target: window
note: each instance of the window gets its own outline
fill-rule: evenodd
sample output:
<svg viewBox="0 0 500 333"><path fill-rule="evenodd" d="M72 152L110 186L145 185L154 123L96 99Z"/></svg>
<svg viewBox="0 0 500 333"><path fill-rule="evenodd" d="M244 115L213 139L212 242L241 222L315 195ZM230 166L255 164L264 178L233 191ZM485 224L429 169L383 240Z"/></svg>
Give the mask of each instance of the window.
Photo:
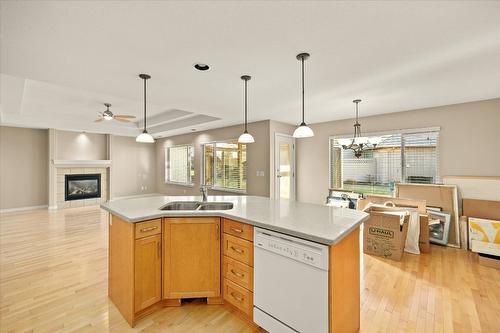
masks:
<svg viewBox="0 0 500 333"><path fill-rule="evenodd" d="M187 185L192 185L194 180L194 147L189 145L184 145L182 146L178 146L166 148L165 155L166 156L165 163L166 172L165 173L165 181L171 183Z"/></svg>
<svg viewBox="0 0 500 333"><path fill-rule="evenodd" d="M439 170L439 152L438 148L439 138L439 129L420 131L416 130L382 135L383 141L374 149L365 150L360 158L356 158L352 150L344 150L338 142L342 138L330 138L330 187L335 188L341 188L363 193L372 194L392 195L396 182L417 183L440 183Z"/></svg>
<svg viewBox="0 0 500 333"><path fill-rule="evenodd" d="M204 185L217 189L239 191L245 192L247 179L246 174L247 165L246 154L246 144L241 144L236 141L229 141L225 142L214 142L203 145L203 181Z"/></svg>

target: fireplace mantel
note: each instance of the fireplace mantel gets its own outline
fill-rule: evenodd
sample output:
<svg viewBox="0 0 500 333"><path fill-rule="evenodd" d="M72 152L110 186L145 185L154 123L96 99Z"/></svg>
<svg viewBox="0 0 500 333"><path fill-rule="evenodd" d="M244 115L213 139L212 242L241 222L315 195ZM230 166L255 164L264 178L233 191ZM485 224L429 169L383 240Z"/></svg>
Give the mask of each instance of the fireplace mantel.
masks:
<svg viewBox="0 0 500 333"><path fill-rule="evenodd" d="M54 166L57 168L65 167L66 168L75 168L96 167L100 167L109 168L111 165L111 160L52 160Z"/></svg>

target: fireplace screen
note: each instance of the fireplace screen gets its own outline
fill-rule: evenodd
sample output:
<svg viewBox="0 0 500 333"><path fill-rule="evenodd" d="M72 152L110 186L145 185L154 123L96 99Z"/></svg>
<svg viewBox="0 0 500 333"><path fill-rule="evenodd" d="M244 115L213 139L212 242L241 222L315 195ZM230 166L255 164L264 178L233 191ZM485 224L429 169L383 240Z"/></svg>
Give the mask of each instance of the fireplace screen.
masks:
<svg viewBox="0 0 500 333"><path fill-rule="evenodd" d="M101 174L66 174L65 177L65 201L74 200L94 198L101 198Z"/></svg>

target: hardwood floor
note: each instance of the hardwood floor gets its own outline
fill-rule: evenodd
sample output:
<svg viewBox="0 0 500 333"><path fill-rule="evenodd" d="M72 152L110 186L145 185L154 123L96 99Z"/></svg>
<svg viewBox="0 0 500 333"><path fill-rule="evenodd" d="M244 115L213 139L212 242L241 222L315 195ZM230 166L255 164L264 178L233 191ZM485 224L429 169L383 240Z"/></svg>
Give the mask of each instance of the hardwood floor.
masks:
<svg viewBox="0 0 500 333"><path fill-rule="evenodd" d="M43 210L0 215L0 332L227 332L229 333L255 331L224 306L218 305L207 306L200 301L193 301L176 308L165 308L140 321L135 328L131 329L107 297L107 214L95 207L62 210L54 212ZM450 248L433 246L429 255L414 256L406 254L401 263L364 255L362 257L361 316L361 332L500 332L500 270L480 266L472 253Z"/></svg>

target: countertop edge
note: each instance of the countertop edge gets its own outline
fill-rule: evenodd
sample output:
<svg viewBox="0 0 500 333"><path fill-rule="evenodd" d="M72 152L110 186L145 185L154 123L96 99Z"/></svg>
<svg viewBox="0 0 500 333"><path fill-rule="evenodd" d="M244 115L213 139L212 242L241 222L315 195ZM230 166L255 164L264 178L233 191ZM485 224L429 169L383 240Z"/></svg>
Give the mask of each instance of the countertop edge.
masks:
<svg viewBox="0 0 500 333"><path fill-rule="evenodd" d="M302 232L274 226L261 222L247 219L232 215L224 211L207 211L185 212L187 211L177 212L165 211L150 215L138 218L130 218L123 215L109 207L105 204L101 204L99 208L103 209L129 223L136 223L149 220L166 217L195 217L212 216L226 218L251 225L255 227L261 228L277 232L311 241L325 245L332 246L338 243L369 218L368 214L358 221L354 223L341 234L337 237L334 240L313 235L302 233Z"/></svg>

